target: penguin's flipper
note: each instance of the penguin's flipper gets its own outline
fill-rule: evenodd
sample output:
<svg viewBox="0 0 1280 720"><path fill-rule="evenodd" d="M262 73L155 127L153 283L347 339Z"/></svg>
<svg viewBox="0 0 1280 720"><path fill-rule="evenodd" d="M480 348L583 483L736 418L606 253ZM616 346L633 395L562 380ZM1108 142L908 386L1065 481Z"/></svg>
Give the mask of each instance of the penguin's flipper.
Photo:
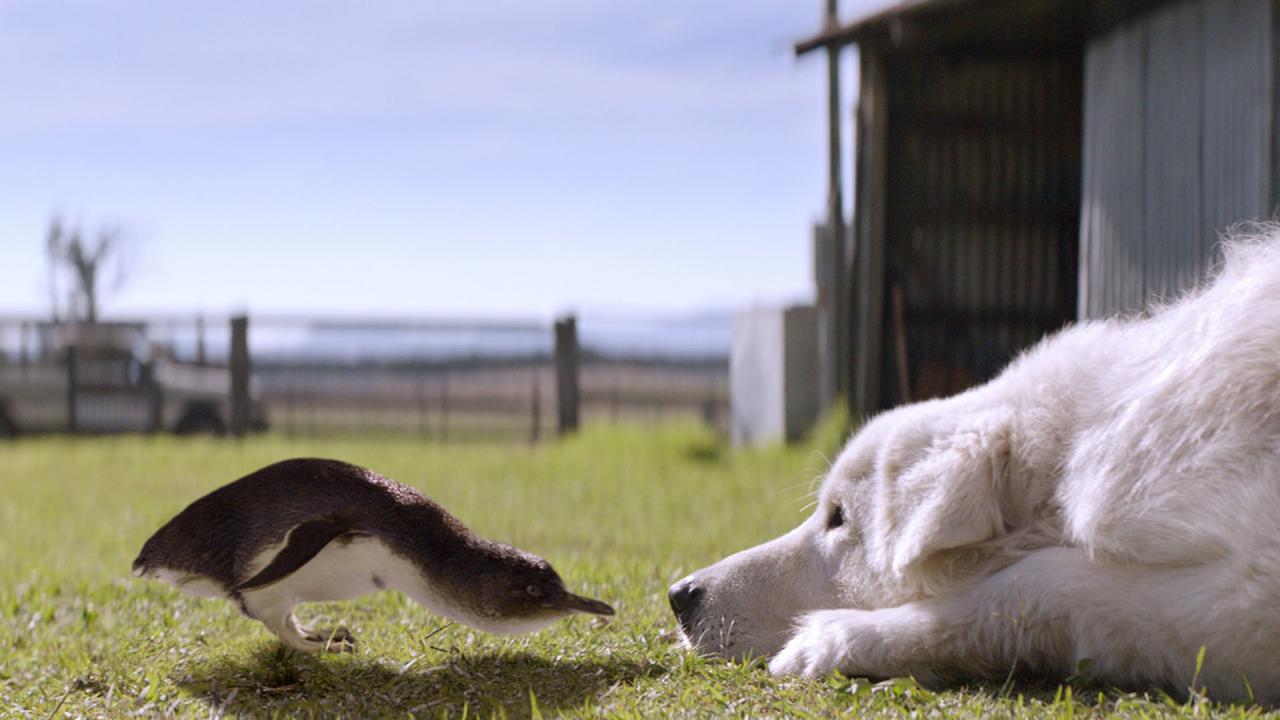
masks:
<svg viewBox="0 0 1280 720"><path fill-rule="evenodd" d="M290 531L287 537L285 547L280 550L269 564L252 577L236 586L233 590L240 592L252 590L271 584L292 574L316 556L332 540L342 535L354 532L352 525L347 519L335 515L298 524Z"/></svg>

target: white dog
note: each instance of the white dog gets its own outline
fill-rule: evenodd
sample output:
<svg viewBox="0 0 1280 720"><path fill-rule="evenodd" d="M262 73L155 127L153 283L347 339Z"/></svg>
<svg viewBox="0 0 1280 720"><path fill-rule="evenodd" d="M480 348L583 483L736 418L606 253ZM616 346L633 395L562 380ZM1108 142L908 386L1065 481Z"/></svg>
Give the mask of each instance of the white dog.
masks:
<svg viewBox="0 0 1280 720"><path fill-rule="evenodd" d="M1063 678L1081 669L1098 683L1130 687L1154 685L1183 693L1192 683L1200 648L1206 653L1196 684L1215 698L1280 702L1280 230L1267 237L1238 239L1226 246L1225 261L1212 284L1147 318L1083 323L1042 341L989 383L954 397L905 406L877 416L849 441L822 484L815 513L787 535L729 557L674 584L669 598L688 641L696 648L733 658L770 656L772 673L820 676L837 670L852 676L911 676L935 684L965 677L1003 678L1015 668Z"/></svg>

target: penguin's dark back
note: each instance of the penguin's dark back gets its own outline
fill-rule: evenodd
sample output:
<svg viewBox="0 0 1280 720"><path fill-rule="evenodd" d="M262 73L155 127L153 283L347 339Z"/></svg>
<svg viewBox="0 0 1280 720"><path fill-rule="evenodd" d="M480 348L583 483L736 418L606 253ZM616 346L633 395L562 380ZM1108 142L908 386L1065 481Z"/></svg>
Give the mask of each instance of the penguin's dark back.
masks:
<svg viewBox="0 0 1280 720"><path fill-rule="evenodd" d="M373 522L396 535L411 536L423 533L462 537L469 533L463 524L419 492L359 466L329 459L301 458L271 464L199 498L158 530L144 545L134 565L136 571L156 566L205 575L231 588L241 579L249 562L267 545L282 541L289 529L305 521L323 517L343 517L357 531Z"/></svg>

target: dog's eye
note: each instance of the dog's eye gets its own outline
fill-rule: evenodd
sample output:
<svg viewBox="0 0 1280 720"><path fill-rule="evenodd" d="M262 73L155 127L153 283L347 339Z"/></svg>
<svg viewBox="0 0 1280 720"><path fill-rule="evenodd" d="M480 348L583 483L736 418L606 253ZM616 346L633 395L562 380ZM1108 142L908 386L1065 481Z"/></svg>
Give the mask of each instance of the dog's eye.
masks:
<svg viewBox="0 0 1280 720"><path fill-rule="evenodd" d="M844 515L842 506L835 504L828 515L826 528L829 530L841 527L844 523Z"/></svg>

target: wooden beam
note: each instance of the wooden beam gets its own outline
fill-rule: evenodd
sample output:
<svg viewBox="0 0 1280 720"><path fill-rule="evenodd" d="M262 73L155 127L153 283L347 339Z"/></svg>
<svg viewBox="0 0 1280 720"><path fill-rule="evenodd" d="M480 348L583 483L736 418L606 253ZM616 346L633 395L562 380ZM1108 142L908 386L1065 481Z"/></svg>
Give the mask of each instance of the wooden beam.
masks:
<svg viewBox="0 0 1280 720"><path fill-rule="evenodd" d="M841 135L841 116L839 71L840 47L832 44L827 51L828 75L828 186L826 226L834 265L832 295L832 324L835 329L831 336L833 361L832 370L833 398L845 395L849 384L850 298L848 291L850 272L847 262L847 235L843 207ZM826 0L825 26L831 29L838 26L838 0Z"/></svg>
<svg viewBox="0 0 1280 720"><path fill-rule="evenodd" d="M820 48L841 47L853 41L848 38L848 32L843 29L832 28L826 29L815 35L796 42L794 46L794 51L797 56L802 56Z"/></svg>
<svg viewBox="0 0 1280 720"><path fill-rule="evenodd" d="M886 218L887 164L889 109L886 60L883 54L864 47L860 56L860 94L857 112L856 208L857 248L855 279L851 292L856 328L854 344L851 349L853 378L850 385L849 406L853 414L864 417L880 410L881 354L883 325Z"/></svg>

